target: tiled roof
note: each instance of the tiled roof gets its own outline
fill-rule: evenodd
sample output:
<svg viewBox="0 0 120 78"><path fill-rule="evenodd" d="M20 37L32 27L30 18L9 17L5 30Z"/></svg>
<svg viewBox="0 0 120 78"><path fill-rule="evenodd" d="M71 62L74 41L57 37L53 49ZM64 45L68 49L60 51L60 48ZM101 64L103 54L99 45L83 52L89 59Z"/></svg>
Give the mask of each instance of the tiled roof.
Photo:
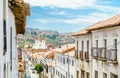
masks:
<svg viewBox="0 0 120 78"><path fill-rule="evenodd" d="M120 14L118 14L108 19L101 21L98 22L94 24L87 28L87 30L93 30L107 28L112 27L120 25Z"/></svg>
<svg viewBox="0 0 120 78"><path fill-rule="evenodd" d="M81 30L77 32L75 32L71 35L74 36L75 36L87 34L90 33L85 29L87 28Z"/></svg>
<svg viewBox="0 0 120 78"><path fill-rule="evenodd" d="M20 72L24 72L25 71L24 68L24 63L25 62L21 61L19 62L18 63L18 71Z"/></svg>
<svg viewBox="0 0 120 78"><path fill-rule="evenodd" d="M73 36L77 36L87 34L91 32L89 31L100 29L112 27L116 26L120 26L120 14L118 14L108 19L100 21L92 25L90 25L90 26L83 29L77 32L75 32L71 35Z"/></svg>
<svg viewBox="0 0 120 78"><path fill-rule="evenodd" d="M52 58L54 61L56 58L56 52L54 51L50 51L46 54L46 58Z"/></svg>

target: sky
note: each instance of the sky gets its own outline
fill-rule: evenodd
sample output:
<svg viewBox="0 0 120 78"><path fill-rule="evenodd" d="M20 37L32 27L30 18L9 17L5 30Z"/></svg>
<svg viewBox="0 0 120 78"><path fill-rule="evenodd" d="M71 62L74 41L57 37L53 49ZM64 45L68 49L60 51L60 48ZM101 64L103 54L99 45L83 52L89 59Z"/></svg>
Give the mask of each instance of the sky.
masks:
<svg viewBox="0 0 120 78"><path fill-rule="evenodd" d="M27 27L33 28L37 28L43 30L56 30L62 33L63 32L75 32L80 30L97 22L111 17L115 15L120 13L120 0L23 0L26 2L30 4L30 8L31 14L28 18L27 21Z"/></svg>

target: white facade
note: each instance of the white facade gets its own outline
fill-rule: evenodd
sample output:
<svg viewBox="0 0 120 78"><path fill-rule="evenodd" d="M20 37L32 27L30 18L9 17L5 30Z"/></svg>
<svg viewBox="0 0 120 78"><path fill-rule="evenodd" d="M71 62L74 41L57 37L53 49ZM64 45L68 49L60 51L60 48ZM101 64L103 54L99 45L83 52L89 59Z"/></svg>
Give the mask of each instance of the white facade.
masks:
<svg viewBox="0 0 120 78"><path fill-rule="evenodd" d="M92 31L92 35L93 33L92 37L93 41L92 39L93 47L96 47L97 42L96 41L97 39L98 43L98 49L103 48L105 48L106 45L106 54L103 53L102 56L103 57L107 58L105 61L104 58L99 59L101 60L97 59L93 59L92 62L92 67L93 65L92 70L92 74L93 78L95 77L95 71L99 72L98 73L98 78L120 78L120 64L119 66L120 62L120 57L119 59L120 53L119 54L120 48L120 43L119 45L120 41L120 26L116 26L118 27L115 27L103 29L96 30ZM115 45L118 47L116 47L117 51L116 53L115 51ZM114 50L110 53L109 49L110 50L112 49ZM114 75L117 77L112 77L110 76ZM100 57L98 53L98 58L100 58ZM117 40L115 44L115 39ZM106 44L105 42L106 39ZM95 54L94 52L93 55ZM102 76L105 75L104 77ZM107 56L109 57L106 57Z"/></svg>
<svg viewBox="0 0 120 78"><path fill-rule="evenodd" d="M120 14L116 16L111 18L104 21L102 21L92 25L89 27L82 30L81 31L74 34L73 35L75 39L76 43L76 78L120 78L120 57L119 59L120 53L119 54L120 48L120 24L117 23L120 22L116 19L119 19ZM89 56L87 59L86 56L86 52L89 52ZM89 41L89 45L88 43L87 41ZM114 20L113 21L113 22L110 21Z"/></svg>
<svg viewBox="0 0 120 78"><path fill-rule="evenodd" d="M90 74L91 70L91 34L83 34L85 35L80 35L75 37L76 50L77 54L76 62L75 66L76 64L76 78L93 78L90 76L91 72ZM86 58L85 55L86 51L88 54L88 55ZM82 54L79 53L82 52Z"/></svg>
<svg viewBox="0 0 120 78"><path fill-rule="evenodd" d="M68 56L68 55L57 52L56 56L55 69L55 78L76 78L75 65L75 57L73 56ZM74 49L73 51L70 51L74 53ZM69 53L70 53L70 52L69 51Z"/></svg>
<svg viewBox="0 0 120 78"><path fill-rule="evenodd" d="M1 51L0 56L0 60L1 58L0 65L0 78L18 78L18 72L17 68L18 70L17 65L18 65L17 62L17 54L16 39L16 30L14 16L12 12L8 6L8 0L0 0L0 11L1 9L0 16L0 37L1 35L0 40L0 44L1 42L0 47L0 53ZM6 47L4 46L5 44L4 40L5 42L4 34L6 31ZM3 21L6 20L6 27L5 30L3 30L5 26L5 23L4 25ZM3 12L3 9L7 11L5 12ZM6 48L6 51L4 51L3 52L3 47L4 49L5 50Z"/></svg>
<svg viewBox="0 0 120 78"><path fill-rule="evenodd" d="M45 38L44 40L43 38L42 41L41 40L40 42L38 38L35 39L35 44L33 45L33 49L47 49L46 42Z"/></svg>

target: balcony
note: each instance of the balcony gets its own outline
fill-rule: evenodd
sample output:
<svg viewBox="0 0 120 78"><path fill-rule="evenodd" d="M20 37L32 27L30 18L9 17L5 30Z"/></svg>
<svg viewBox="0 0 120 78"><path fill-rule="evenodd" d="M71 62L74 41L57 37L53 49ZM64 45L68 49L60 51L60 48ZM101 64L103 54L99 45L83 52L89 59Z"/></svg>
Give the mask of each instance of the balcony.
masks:
<svg viewBox="0 0 120 78"><path fill-rule="evenodd" d="M85 53L84 57L86 62L90 61L89 60L89 52L85 52Z"/></svg>
<svg viewBox="0 0 120 78"><path fill-rule="evenodd" d="M106 48L98 48L98 59L104 61L106 61Z"/></svg>
<svg viewBox="0 0 120 78"><path fill-rule="evenodd" d="M92 50L92 57L95 59L99 58L98 57L98 48L97 47L93 47Z"/></svg>
<svg viewBox="0 0 120 78"><path fill-rule="evenodd" d="M84 57L83 53L84 55L83 51L80 51L80 58L82 61Z"/></svg>
<svg viewBox="0 0 120 78"><path fill-rule="evenodd" d="M106 55L107 61L110 63L118 63L117 60L117 49L109 49L108 51L107 49Z"/></svg>

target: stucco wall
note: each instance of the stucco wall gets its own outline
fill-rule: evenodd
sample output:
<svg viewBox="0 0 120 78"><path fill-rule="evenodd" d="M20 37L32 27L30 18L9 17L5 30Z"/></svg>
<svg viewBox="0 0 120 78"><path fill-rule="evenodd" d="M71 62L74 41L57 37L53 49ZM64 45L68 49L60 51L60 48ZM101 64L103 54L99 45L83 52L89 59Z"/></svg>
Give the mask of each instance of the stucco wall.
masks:
<svg viewBox="0 0 120 78"><path fill-rule="evenodd" d="M106 39L107 41L107 45L108 49L112 49L112 47L108 47L114 44L114 39L117 39L119 43L120 39L120 26L117 27L108 28L104 29L98 30L92 32L93 46L94 48L96 46L96 42L94 41L98 40L98 47L104 47L104 43L103 40ZM92 63L93 65L92 69L93 68L92 72L93 70L93 78L95 76L94 71L97 70L99 74L98 77L98 78L102 78L103 77L103 73L107 73L108 78L110 78L110 73L112 73L118 75L118 78L120 77L120 64L119 66L120 60L120 56L119 58L120 54L119 52L120 50L120 45L117 45L118 49L117 54L118 58L117 56L118 64L111 64L106 61L102 61L94 59L93 59Z"/></svg>
<svg viewBox="0 0 120 78"><path fill-rule="evenodd" d="M14 16L12 12L8 6L8 0L6 0L6 27L7 41L7 50L6 55L3 55L3 43L4 45L3 38L3 0L0 0L0 11L1 9L0 16L0 44L1 42L0 47L0 60L1 58L0 65L0 78L4 78L3 74L4 76L4 70L3 72L4 68L4 63L6 63L6 78L18 78L17 75L18 77L17 72L17 55L16 40L16 34L15 25ZM12 65L12 72L10 69L10 29L12 26L12 62L13 60Z"/></svg>

